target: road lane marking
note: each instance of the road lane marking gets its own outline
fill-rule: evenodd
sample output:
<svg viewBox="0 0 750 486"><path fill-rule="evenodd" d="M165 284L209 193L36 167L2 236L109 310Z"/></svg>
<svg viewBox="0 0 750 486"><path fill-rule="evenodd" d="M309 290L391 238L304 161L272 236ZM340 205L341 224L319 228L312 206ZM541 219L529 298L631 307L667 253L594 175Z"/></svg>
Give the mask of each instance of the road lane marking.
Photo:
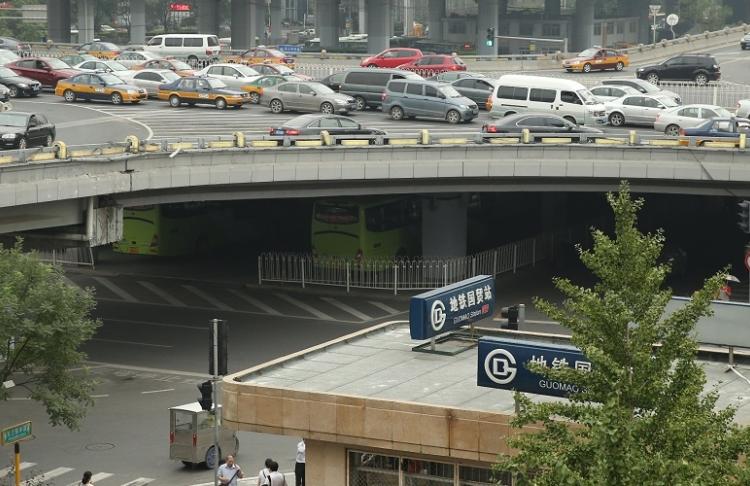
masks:
<svg viewBox="0 0 750 486"><path fill-rule="evenodd" d="M107 394L100 394L96 395L90 395L91 398L107 398L111 395Z"/></svg>
<svg viewBox="0 0 750 486"><path fill-rule="evenodd" d="M37 463L31 462L21 462L20 466L20 470L22 471L26 469L28 469L37 465ZM1 469L0 470L0 479L7 477L10 473L12 469L11 467L6 467Z"/></svg>
<svg viewBox="0 0 750 486"><path fill-rule="evenodd" d="M221 310L228 311L234 311L234 309L228 305L220 301L212 296L201 290L191 285L182 285L183 288L194 294L199 297L208 302L217 308Z"/></svg>
<svg viewBox="0 0 750 486"><path fill-rule="evenodd" d="M93 278L96 282L105 287L117 295L122 299L129 302L138 302L138 300L126 291L107 279L101 277L95 276L91 278Z"/></svg>
<svg viewBox="0 0 750 486"><path fill-rule="evenodd" d="M73 468L65 467L59 467L46 472L35 476L25 480L23 483L25 485L48 484L48 480L62 475L74 470Z"/></svg>
<svg viewBox="0 0 750 486"><path fill-rule="evenodd" d="M372 317L348 305L333 298L327 297L321 297L321 301L322 300L338 308L359 318L364 321L372 320Z"/></svg>
<svg viewBox="0 0 750 486"><path fill-rule="evenodd" d="M96 484L96 482L106 479L114 475L111 473L104 472L100 472L100 473L93 474L90 481L92 484ZM81 484L80 481L76 481L65 486L78 486Z"/></svg>
<svg viewBox="0 0 750 486"><path fill-rule="evenodd" d="M149 483L154 481L154 478L149 478L141 477L129 482L122 485L120 486L143 486L149 484Z"/></svg>
<svg viewBox="0 0 750 486"><path fill-rule="evenodd" d="M124 370L140 372L165 374L176 375L199 378L207 378L211 376L209 374L177 370L135 366L113 363L89 361L88 363L104 367L104 366Z"/></svg>
<svg viewBox="0 0 750 486"><path fill-rule="evenodd" d="M93 338L90 340L95 341L114 343L134 345L152 347L171 349L174 346L149 343L121 340L101 338Z"/></svg>
<svg viewBox="0 0 750 486"><path fill-rule="evenodd" d="M397 314L406 311L400 311L383 303L375 301L368 301L368 303L372 305L381 309L390 314Z"/></svg>
<svg viewBox="0 0 750 486"><path fill-rule="evenodd" d="M174 388L170 388L168 389L154 390L146 391L142 391L141 394L151 394L167 392L174 391Z"/></svg>
<svg viewBox="0 0 750 486"><path fill-rule="evenodd" d="M186 306L180 300L169 294L152 283L145 281L137 281L138 284L144 287L158 296L167 302L173 305L181 307Z"/></svg>
<svg viewBox="0 0 750 486"><path fill-rule="evenodd" d="M245 294L235 289L226 289L231 293L241 299L263 310L267 313L273 315L281 316L283 314L276 310L261 301L260 300Z"/></svg>
<svg viewBox="0 0 750 486"><path fill-rule="evenodd" d="M336 321L336 319L321 311L305 303L291 297L285 294L275 293L275 295L283 300L312 314L322 319L333 321Z"/></svg>

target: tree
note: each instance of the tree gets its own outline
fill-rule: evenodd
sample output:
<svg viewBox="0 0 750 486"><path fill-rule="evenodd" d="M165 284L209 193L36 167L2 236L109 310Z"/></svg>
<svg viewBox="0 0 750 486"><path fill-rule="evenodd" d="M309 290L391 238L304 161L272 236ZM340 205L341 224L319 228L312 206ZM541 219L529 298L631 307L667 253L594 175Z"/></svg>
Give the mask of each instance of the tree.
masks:
<svg viewBox="0 0 750 486"><path fill-rule="evenodd" d="M45 406L51 424L55 426L62 424L71 429L76 429L85 415L86 409L93 404L90 394L94 385L82 365L85 355L78 348L92 336L100 323L88 317L95 304L91 290L81 290L66 281L60 269L41 262L35 254L23 253L20 239L11 249L0 246L0 382L11 380L28 390L32 399L40 402ZM0 400L7 400L10 391L0 386Z"/></svg>
<svg viewBox="0 0 750 486"><path fill-rule="evenodd" d="M598 280L592 288L581 287L564 278L555 278L555 284L566 299L560 307L542 299L534 299L537 307L572 331L572 343L584 352L593 367L589 373L568 368L550 369L531 363L529 368L550 379L578 385L582 391L569 397L568 401L536 403L517 392L518 412L512 423L515 428L535 423L543 425L541 432L518 434L508 442L519 451L515 457L501 456L497 468L518 474L520 484L549 485L589 485L648 486L750 484L750 475L742 457L750 451L749 430L733 424L734 409L715 410L717 393L704 393L705 374L695 359L697 346L691 334L698 319L710 313L710 300L716 295L723 278L722 271L707 279L703 288L694 293L690 302L666 318L663 312L672 292L662 286L670 265L658 262L664 243L664 233L641 234L636 227L637 214L644 200L631 198L628 184L623 181L619 193L606 195L614 214L614 238L592 229L593 249L578 249L581 261Z"/></svg>

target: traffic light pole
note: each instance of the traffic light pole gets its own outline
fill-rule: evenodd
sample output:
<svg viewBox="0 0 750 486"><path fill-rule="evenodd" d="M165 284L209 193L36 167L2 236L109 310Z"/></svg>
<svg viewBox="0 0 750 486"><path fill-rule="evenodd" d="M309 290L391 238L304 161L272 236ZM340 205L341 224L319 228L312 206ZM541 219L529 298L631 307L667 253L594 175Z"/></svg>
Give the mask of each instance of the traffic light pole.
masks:
<svg viewBox="0 0 750 486"><path fill-rule="evenodd" d="M220 460L219 443L219 408L217 387L218 389L219 357L218 347L219 335L218 329L219 323L219 319L214 319L210 322L213 329L212 335L213 339L212 345L213 349L213 367L214 373L212 378L214 411L214 450L216 457L214 464L214 486L218 486L218 469Z"/></svg>

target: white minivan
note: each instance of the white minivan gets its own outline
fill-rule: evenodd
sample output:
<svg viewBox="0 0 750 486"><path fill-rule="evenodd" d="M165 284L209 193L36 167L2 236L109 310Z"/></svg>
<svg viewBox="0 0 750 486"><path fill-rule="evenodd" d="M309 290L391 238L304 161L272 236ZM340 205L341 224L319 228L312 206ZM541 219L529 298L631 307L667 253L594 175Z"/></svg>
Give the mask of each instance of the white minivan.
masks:
<svg viewBox="0 0 750 486"><path fill-rule="evenodd" d="M498 118L517 113L530 112L552 113L560 116L574 123L584 125L604 125L608 122L604 105L598 101L585 86L575 81L557 78L523 75L504 75L499 78L497 86L490 98L491 108L489 112L490 117Z"/></svg>
<svg viewBox="0 0 750 486"><path fill-rule="evenodd" d="M193 34L162 34L155 36L149 40L144 49L144 50L158 55L162 57L172 57L181 59L185 59L189 62L195 63L200 60L215 60L219 58L221 47L217 35Z"/></svg>

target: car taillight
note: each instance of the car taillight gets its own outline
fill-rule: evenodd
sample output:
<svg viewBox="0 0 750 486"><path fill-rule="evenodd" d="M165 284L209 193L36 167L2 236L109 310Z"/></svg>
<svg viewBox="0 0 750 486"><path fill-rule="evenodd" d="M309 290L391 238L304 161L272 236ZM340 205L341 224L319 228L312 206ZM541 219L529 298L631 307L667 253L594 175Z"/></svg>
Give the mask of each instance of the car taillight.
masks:
<svg viewBox="0 0 750 486"><path fill-rule="evenodd" d="M197 434L195 433L193 433L192 438L192 446L195 447L197 446Z"/></svg>
<svg viewBox="0 0 750 486"><path fill-rule="evenodd" d="M286 129L285 134L288 135L292 135L292 136L301 134L299 133L301 132L297 129Z"/></svg>
<svg viewBox="0 0 750 486"><path fill-rule="evenodd" d="M485 131L488 133L497 133L497 129L495 125L486 125L485 127Z"/></svg>
<svg viewBox="0 0 750 486"><path fill-rule="evenodd" d="M170 432L169 437L169 442L170 444L174 444L175 440L175 436L174 432Z"/></svg>
<svg viewBox="0 0 750 486"><path fill-rule="evenodd" d="M685 130L682 128L680 128L678 132L679 136L685 136Z"/></svg>

